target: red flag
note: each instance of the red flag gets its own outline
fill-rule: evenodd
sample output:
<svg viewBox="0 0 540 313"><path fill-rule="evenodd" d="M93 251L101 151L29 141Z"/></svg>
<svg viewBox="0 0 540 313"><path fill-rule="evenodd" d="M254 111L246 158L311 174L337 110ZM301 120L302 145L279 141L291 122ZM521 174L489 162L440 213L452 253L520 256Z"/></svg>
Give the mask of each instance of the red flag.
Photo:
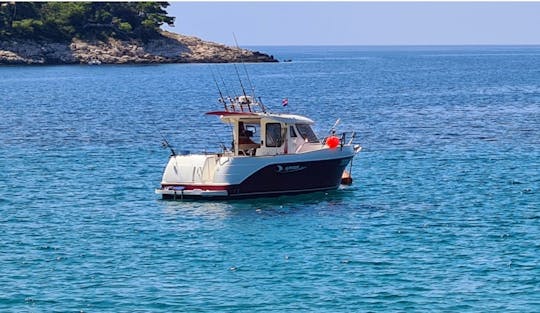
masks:
<svg viewBox="0 0 540 313"><path fill-rule="evenodd" d="M288 105L288 99L286 98L285 97L282 101L282 106L284 106L284 107Z"/></svg>

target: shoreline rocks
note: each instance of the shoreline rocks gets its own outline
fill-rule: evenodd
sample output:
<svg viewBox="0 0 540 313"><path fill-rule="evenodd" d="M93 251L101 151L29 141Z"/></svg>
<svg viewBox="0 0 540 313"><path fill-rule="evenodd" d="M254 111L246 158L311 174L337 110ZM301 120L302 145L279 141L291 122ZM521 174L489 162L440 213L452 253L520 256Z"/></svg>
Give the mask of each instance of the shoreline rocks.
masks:
<svg viewBox="0 0 540 313"><path fill-rule="evenodd" d="M37 65L70 64L146 64L173 63L214 63L249 62L279 62L271 56L257 51L240 49L202 40L196 37L189 36L163 31L161 38L153 39L144 42L140 40L123 40L110 38L106 41L87 41L76 39L66 43L26 40L0 41L0 65Z"/></svg>

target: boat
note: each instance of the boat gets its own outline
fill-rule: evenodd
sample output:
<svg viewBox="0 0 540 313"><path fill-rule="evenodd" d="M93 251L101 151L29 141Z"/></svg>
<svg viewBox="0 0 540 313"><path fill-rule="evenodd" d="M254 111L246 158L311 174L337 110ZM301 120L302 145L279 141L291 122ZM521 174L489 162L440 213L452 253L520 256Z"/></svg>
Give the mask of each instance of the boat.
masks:
<svg viewBox="0 0 540 313"><path fill-rule="evenodd" d="M92 59L87 62L88 65L101 65L102 63L101 61L95 58Z"/></svg>
<svg viewBox="0 0 540 313"><path fill-rule="evenodd" d="M289 195L334 190L340 187L342 176L351 181L350 174L345 169L351 163L353 158L362 148L353 142L355 132L336 134L335 128L339 122L338 120L327 137L321 140L317 137L312 128L314 121L302 115L270 113L261 102L245 94L227 101L221 97L224 110L207 112L206 115L218 117L232 133L232 148L223 147L218 153L202 153L198 154L178 153L165 141L165 145L171 149L171 154L162 176L161 187L155 191L165 199L232 199Z"/></svg>

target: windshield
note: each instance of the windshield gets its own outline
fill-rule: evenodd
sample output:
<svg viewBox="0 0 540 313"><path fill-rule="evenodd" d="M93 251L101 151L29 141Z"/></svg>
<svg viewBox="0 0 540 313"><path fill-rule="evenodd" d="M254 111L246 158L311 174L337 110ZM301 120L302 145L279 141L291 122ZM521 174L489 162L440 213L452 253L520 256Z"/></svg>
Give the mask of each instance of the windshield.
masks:
<svg viewBox="0 0 540 313"><path fill-rule="evenodd" d="M296 124L296 127L301 137L308 140L308 142L313 143L318 143L319 141L317 137L311 128L310 125L306 124Z"/></svg>

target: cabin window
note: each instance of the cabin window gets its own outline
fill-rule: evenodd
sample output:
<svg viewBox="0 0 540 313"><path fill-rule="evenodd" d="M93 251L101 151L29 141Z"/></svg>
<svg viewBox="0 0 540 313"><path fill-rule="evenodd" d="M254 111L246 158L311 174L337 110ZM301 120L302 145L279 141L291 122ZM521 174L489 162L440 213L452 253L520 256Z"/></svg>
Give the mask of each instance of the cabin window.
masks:
<svg viewBox="0 0 540 313"><path fill-rule="evenodd" d="M291 125L289 128L290 128L290 136L293 138L297 137L296 130L295 132L294 126Z"/></svg>
<svg viewBox="0 0 540 313"><path fill-rule="evenodd" d="M238 138L239 144L253 144L260 143L260 138L258 129L260 125L256 123L251 123L240 121L238 123Z"/></svg>
<svg viewBox="0 0 540 313"><path fill-rule="evenodd" d="M279 123L267 123L266 126L266 146L269 147L280 147L283 143L283 139L281 131L281 124Z"/></svg>
<svg viewBox="0 0 540 313"><path fill-rule="evenodd" d="M318 143L319 141L317 137L311 128L309 124L296 124L297 129L300 135L303 139L307 139L308 142L313 143Z"/></svg>

